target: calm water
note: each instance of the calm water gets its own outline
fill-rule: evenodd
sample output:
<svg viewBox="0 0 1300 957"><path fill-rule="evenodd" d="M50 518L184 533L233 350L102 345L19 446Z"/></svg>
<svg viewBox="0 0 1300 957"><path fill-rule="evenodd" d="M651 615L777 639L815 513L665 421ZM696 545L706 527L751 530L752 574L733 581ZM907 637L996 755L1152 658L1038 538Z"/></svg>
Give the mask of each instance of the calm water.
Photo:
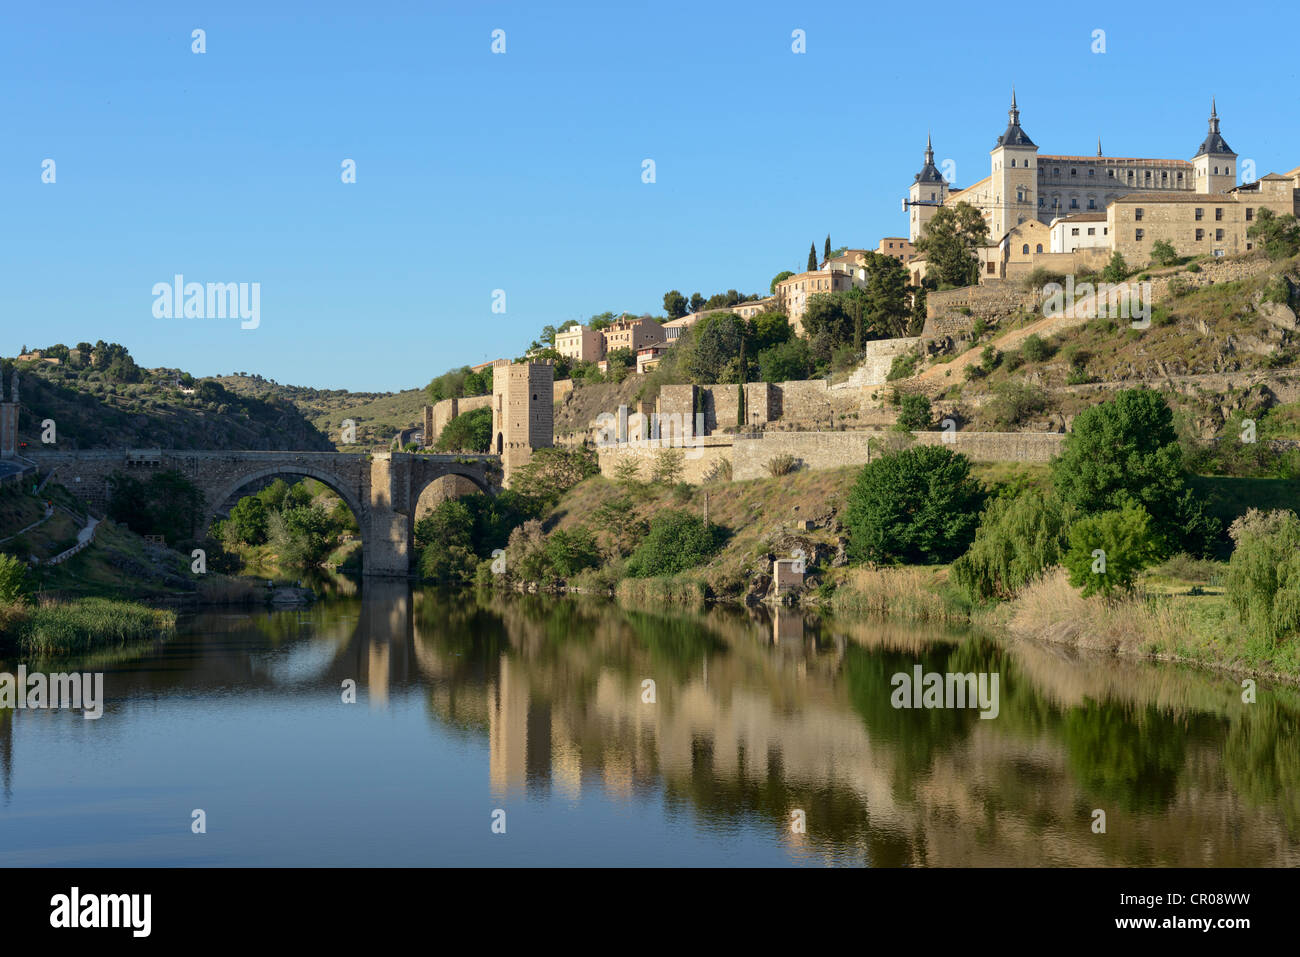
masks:
<svg viewBox="0 0 1300 957"><path fill-rule="evenodd" d="M1300 865L1300 694L1262 684L1257 704L1242 704L1238 681L1198 672L1072 656L1036 645L999 646L973 636L757 610L674 615L629 611L601 603L449 596L391 584L301 610L196 615L171 642L46 669L103 670L108 704L99 722L66 712L0 712L0 865L529 865ZM926 671L998 673L1000 714L985 721L973 710L901 710L891 706L893 674ZM206 811L207 834L191 834L191 811ZM1106 811L1106 834L1092 833L1093 809ZM357 703L342 703L342 685L356 681ZM491 832L496 810L505 811L506 834ZM807 816L804 834L790 826L796 808ZM654 681L655 703L643 702L644 680Z"/></svg>

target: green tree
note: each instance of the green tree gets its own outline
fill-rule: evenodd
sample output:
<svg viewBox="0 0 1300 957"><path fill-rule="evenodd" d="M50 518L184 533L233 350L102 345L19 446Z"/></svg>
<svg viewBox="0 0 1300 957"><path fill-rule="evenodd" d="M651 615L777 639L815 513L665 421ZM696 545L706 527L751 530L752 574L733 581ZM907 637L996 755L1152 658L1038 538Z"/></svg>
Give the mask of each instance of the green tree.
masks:
<svg viewBox="0 0 1300 957"><path fill-rule="evenodd" d="M1153 243L1151 251L1151 261L1160 266L1169 266L1175 264L1179 258L1177 252L1171 244L1163 239L1158 239Z"/></svg>
<svg viewBox="0 0 1300 957"><path fill-rule="evenodd" d="M979 210L964 201L951 206L940 206L927 224L916 244L916 251L927 260L943 282L956 286L970 285L979 282L977 248L990 245L985 219Z"/></svg>
<svg viewBox="0 0 1300 957"><path fill-rule="evenodd" d="M897 420L898 428L905 431L925 431L931 427L933 417L929 398L924 393L907 393L900 398L900 410Z"/></svg>
<svg viewBox="0 0 1300 957"><path fill-rule="evenodd" d="M918 286L913 294L910 316L907 332L909 336L921 336L927 317L927 293L924 286Z"/></svg>
<svg viewBox="0 0 1300 957"><path fill-rule="evenodd" d="M459 414L448 422L438 437L435 447L438 451L451 452L483 453L490 450L492 427L492 410L488 406Z"/></svg>
<svg viewBox="0 0 1300 957"><path fill-rule="evenodd" d="M463 582L471 579L477 562L473 549L473 537L475 526L475 517L468 504L463 499L451 499L438 503L429 514L417 522L414 529L414 543L420 558L420 575L426 579L444 582Z"/></svg>
<svg viewBox="0 0 1300 957"><path fill-rule="evenodd" d="M771 383L807 379L811 372L812 363L807 340L799 337L761 351L757 358L762 381Z"/></svg>
<svg viewBox="0 0 1300 957"><path fill-rule="evenodd" d="M225 527L231 539L249 545L261 545L267 540L268 526L268 513L264 502L256 496L246 496L238 501L231 511Z"/></svg>
<svg viewBox="0 0 1300 957"><path fill-rule="evenodd" d="M786 279L796 274L789 270L783 270L775 275L771 281L769 287L769 293L775 295L777 285Z"/></svg>
<svg viewBox="0 0 1300 957"><path fill-rule="evenodd" d="M1252 636L1258 636L1269 651L1274 650L1278 641L1300 633L1300 521L1292 511L1278 510L1245 523L1236 537L1236 546L1232 554L1224 581L1227 597Z"/></svg>
<svg viewBox="0 0 1300 957"><path fill-rule="evenodd" d="M731 313L711 313L701 318L693 327L689 349L685 356L685 371L696 384L713 384L719 382L730 360L738 358L745 332L744 321Z"/></svg>
<svg viewBox="0 0 1300 957"><path fill-rule="evenodd" d="M546 539L544 550L551 575L563 579L569 578L588 568L597 567L601 561L600 550L592 532L584 526L580 525L570 530L556 529Z"/></svg>
<svg viewBox="0 0 1300 957"><path fill-rule="evenodd" d="M1105 282L1113 284L1123 282L1131 271L1121 253L1117 249L1112 255L1107 265L1102 272L1102 278Z"/></svg>
<svg viewBox="0 0 1300 957"><path fill-rule="evenodd" d="M807 265L807 271L812 272L817 271L818 264L815 243L811 243L810 246L810 250Z"/></svg>
<svg viewBox="0 0 1300 957"><path fill-rule="evenodd" d="M627 573L632 577L645 577L675 574L700 565L716 552L723 538L718 526L706 525L702 518L684 510L669 509L661 512L652 519L647 535L632 553L627 562Z"/></svg>
<svg viewBox="0 0 1300 957"><path fill-rule="evenodd" d="M585 448L563 448L558 447L533 450L529 463L515 470L511 480L512 490L519 496L541 503L554 502L566 491L584 479L598 474L599 468L594 450Z"/></svg>
<svg viewBox="0 0 1300 957"><path fill-rule="evenodd" d="M1072 512L1055 495L1029 488L1013 494L1003 494L993 499L982 513L972 546L952 564L953 579L972 601L1012 598L1018 590L1036 579L1047 569L1060 563L1068 547L1068 528Z"/></svg>
<svg viewBox="0 0 1300 957"><path fill-rule="evenodd" d="M703 309L706 301L704 297L698 292L694 292L690 299L690 313L696 313Z"/></svg>
<svg viewBox="0 0 1300 957"><path fill-rule="evenodd" d="M908 299L908 273L903 264L893 257L869 251L866 255L867 282L865 293L865 317L871 333L870 338L894 338L902 336L908 325L909 314Z"/></svg>
<svg viewBox="0 0 1300 957"><path fill-rule="evenodd" d="M1144 508L1131 501L1121 507L1076 520L1070 527L1068 549L1063 559L1071 585L1082 588L1082 594L1086 597L1099 592L1110 598L1116 590L1131 591L1136 575L1159 560L1161 549L1160 534L1152 527L1151 518Z"/></svg>
<svg viewBox="0 0 1300 957"><path fill-rule="evenodd" d="M674 289L666 293L662 299L665 311L670 321L686 316L689 304L685 296L679 291Z"/></svg>
<svg viewBox="0 0 1300 957"><path fill-rule="evenodd" d="M28 583L26 578L27 568L23 562L13 556L0 552L0 605L24 604L27 600Z"/></svg>
<svg viewBox="0 0 1300 957"><path fill-rule="evenodd" d="M1293 214L1288 213L1278 216L1272 209L1261 208L1257 211L1256 222L1248 228L1247 236L1261 243L1266 254L1273 259L1289 258L1300 252L1300 223Z"/></svg>
<svg viewBox="0 0 1300 957"><path fill-rule="evenodd" d="M1121 508L1130 501L1145 508L1163 542L1164 555L1181 550L1206 555L1219 531L1218 522L1209 517L1186 484L1181 450L1174 427L1172 412L1162 395L1146 388L1119 391L1113 399L1093 405L1078 414L1052 466L1054 486L1064 502L1086 515Z"/></svg>
<svg viewBox="0 0 1300 957"><path fill-rule="evenodd" d="M914 446L878 459L863 468L849 494L846 522L849 532L849 556L853 561L923 563L948 561L965 551L973 539L984 494L981 484L971 476L969 459L942 446Z"/></svg>
<svg viewBox="0 0 1300 957"><path fill-rule="evenodd" d="M831 257L831 242L829 234L825 238L823 261L828 261Z"/></svg>

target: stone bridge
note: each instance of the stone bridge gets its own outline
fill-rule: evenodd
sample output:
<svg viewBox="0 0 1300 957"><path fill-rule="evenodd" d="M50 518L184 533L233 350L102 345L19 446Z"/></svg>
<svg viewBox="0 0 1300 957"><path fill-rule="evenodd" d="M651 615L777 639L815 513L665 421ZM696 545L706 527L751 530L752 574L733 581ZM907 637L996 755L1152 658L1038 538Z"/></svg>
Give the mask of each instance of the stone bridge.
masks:
<svg viewBox="0 0 1300 957"><path fill-rule="evenodd" d="M250 495L259 484L275 476L314 478L332 489L352 509L361 530L363 570L366 575L407 576L412 555L415 509L422 493L435 481L459 475L487 494L496 494L501 482L500 459L490 455L447 455L396 453L266 452L142 450L108 451L31 451L25 457L35 462L43 474L55 470L54 480L100 510L108 505L109 479L117 471L143 480L153 473L175 469L196 485L204 495L203 534L213 520L224 515L245 488Z"/></svg>

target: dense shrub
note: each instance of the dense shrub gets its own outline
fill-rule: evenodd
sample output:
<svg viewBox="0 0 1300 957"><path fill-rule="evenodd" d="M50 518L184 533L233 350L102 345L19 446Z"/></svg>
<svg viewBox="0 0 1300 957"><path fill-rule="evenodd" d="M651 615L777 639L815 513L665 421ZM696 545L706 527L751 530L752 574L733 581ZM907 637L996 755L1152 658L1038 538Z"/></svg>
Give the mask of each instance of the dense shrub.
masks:
<svg viewBox="0 0 1300 957"><path fill-rule="evenodd" d="M909 352L893 356L891 366L886 378L887 382L908 378L914 374L918 359L917 353Z"/></svg>
<svg viewBox="0 0 1300 957"><path fill-rule="evenodd" d="M984 494L981 484L971 476L969 459L942 446L923 446L904 449L867 464L858 476L848 499L849 556L853 561L927 563L948 561L965 551L973 539Z"/></svg>
<svg viewBox="0 0 1300 957"><path fill-rule="evenodd" d="M18 559L5 553L0 553L0 604L11 604L25 601L28 586L26 578L26 565Z"/></svg>
<svg viewBox="0 0 1300 957"><path fill-rule="evenodd" d="M1025 338L1021 346L1021 351L1026 361L1033 362L1041 362L1051 358L1054 351L1051 345L1036 334L1031 334Z"/></svg>
<svg viewBox="0 0 1300 957"><path fill-rule="evenodd" d="M1077 520L1070 526L1069 547L1062 562L1068 570L1070 585L1082 588L1082 594L1086 597L1098 592L1110 597L1116 590L1130 591L1137 574L1159 560L1163 542L1148 513L1140 506L1128 501L1122 507Z"/></svg>
<svg viewBox="0 0 1300 957"><path fill-rule="evenodd" d="M489 406L464 412L456 416L448 422L437 439L435 447L439 452L455 452L482 453L489 451L492 431L492 411Z"/></svg>
<svg viewBox="0 0 1300 957"><path fill-rule="evenodd" d="M1034 489L1027 489L1015 495L1002 495L991 501L982 514L972 547L952 564L953 579L973 601L1010 598L1022 587L1038 578L1043 571L1061 562L1067 548L1070 510L1053 495Z"/></svg>
<svg viewBox="0 0 1300 957"><path fill-rule="evenodd" d="M541 503L553 503L566 491L585 479L599 473L595 450L586 448L557 448L537 449L533 451L529 462L515 471L511 480L512 489L519 495Z"/></svg>
<svg viewBox="0 0 1300 957"><path fill-rule="evenodd" d="M665 510L652 519L647 535L632 553L627 562L627 572L632 577L642 577L671 575L700 565L716 552L722 541L722 531L716 526L706 524L702 518L684 510Z"/></svg>
<svg viewBox="0 0 1300 957"><path fill-rule="evenodd" d="M900 402L900 410L897 420L897 424L900 429L908 431L921 431L928 430L931 426L933 417L929 398L925 394L919 393L902 395Z"/></svg>
<svg viewBox="0 0 1300 957"><path fill-rule="evenodd" d="M458 582L470 580L477 562L473 549L474 516L469 506L463 500L445 500L434 507L430 514L416 522L414 529L414 544L420 556L420 574L426 579L445 582Z"/></svg>
<svg viewBox="0 0 1300 957"><path fill-rule="evenodd" d="M797 471L801 461L791 454L780 454L770 459L767 464L768 473L773 477L780 477Z"/></svg>

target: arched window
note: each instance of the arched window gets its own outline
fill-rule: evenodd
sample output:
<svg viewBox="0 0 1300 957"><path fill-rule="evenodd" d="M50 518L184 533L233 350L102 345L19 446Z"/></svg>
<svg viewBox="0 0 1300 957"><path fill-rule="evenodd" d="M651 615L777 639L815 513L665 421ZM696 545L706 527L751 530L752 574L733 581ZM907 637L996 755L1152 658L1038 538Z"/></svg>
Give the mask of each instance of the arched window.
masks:
<svg viewBox="0 0 1300 957"><path fill-rule="evenodd" d="M1028 255L1029 251L1029 244L1025 243L1022 248L1022 254ZM1040 249L1041 252L1041 246Z"/></svg>
<svg viewBox="0 0 1300 957"><path fill-rule="evenodd" d="M1038 253L1042 253L1043 251L1043 247L1041 243L1036 244L1036 252Z"/></svg>

